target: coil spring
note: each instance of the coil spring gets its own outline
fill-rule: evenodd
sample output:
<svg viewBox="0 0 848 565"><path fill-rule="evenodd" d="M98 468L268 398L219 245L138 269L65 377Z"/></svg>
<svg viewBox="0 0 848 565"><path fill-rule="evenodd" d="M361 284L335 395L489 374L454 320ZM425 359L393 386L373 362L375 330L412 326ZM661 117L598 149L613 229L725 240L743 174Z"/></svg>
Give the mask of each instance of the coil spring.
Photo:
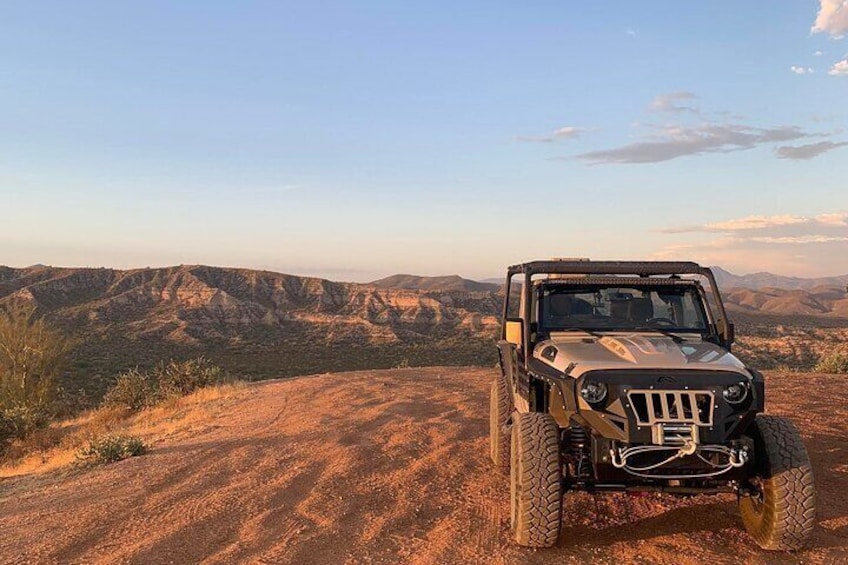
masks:
<svg viewBox="0 0 848 565"><path fill-rule="evenodd" d="M574 469L575 479L579 481L588 481L591 477L591 467L589 459L588 448L589 439L586 431L583 427L573 423L569 428L569 451L574 461Z"/></svg>

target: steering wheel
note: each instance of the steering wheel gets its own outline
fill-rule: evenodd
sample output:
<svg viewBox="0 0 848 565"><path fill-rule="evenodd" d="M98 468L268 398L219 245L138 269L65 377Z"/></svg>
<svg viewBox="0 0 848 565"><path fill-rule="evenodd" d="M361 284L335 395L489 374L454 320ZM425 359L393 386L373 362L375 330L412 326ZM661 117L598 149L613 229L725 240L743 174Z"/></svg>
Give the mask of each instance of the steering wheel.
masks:
<svg viewBox="0 0 848 565"><path fill-rule="evenodd" d="M672 327L676 327L677 323L673 320L669 318L665 317L655 317L646 321L647 325L665 326Z"/></svg>

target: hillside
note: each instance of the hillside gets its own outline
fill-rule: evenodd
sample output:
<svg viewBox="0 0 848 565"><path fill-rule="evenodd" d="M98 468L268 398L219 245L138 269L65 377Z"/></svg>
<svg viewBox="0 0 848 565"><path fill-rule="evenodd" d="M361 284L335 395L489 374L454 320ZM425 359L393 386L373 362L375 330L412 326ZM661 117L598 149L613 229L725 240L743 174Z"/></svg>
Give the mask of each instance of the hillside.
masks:
<svg viewBox="0 0 848 565"><path fill-rule="evenodd" d="M767 272L760 272L742 275L737 275L713 265L712 269L720 288L746 288L750 289L773 288L793 290L812 289L819 287L838 287L844 289L848 283L848 275L830 277L808 278L782 276Z"/></svg>
<svg viewBox="0 0 848 565"><path fill-rule="evenodd" d="M500 287L456 277L420 277L402 274L368 284L347 283L264 271L203 266L190 266L129 270L60 268L37 266L20 269L0 267L0 306L19 299L31 303L78 341L63 389L84 404L99 397L118 372L136 366L147 367L164 359L206 356L229 371L254 378L400 366L451 365L490 365L497 361L492 341L496 335L502 302ZM848 332L848 296L837 287L814 287L810 289L725 289L728 307L739 328L739 354L765 368L783 366L810 370L821 355L845 343Z"/></svg>
<svg viewBox="0 0 848 565"><path fill-rule="evenodd" d="M116 371L137 365L149 365L163 358L205 355L232 371L259 377L362 368L378 368L407 363L417 364L495 362L489 340L495 335L501 303L495 293L458 290L403 290L244 269L198 266L127 270L38 267L19 269L0 267L0 305L19 299L32 304L79 340L80 345L72 369L85 378L77 384L86 389L102 390Z"/></svg>
<svg viewBox="0 0 848 565"><path fill-rule="evenodd" d="M794 316L816 316L823 315L827 316L848 317L848 294L844 287L817 286L810 289L760 288L762 289L732 288L723 291L723 296L728 309L752 313L775 314Z"/></svg>
<svg viewBox="0 0 848 565"><path fill-rule="evenodd" d="M398 274L374 281L369 284L378 288L391 289L418 290L425 291L496 292L500 291L500 285L466 279L457 275L441 276L422 276L402 274Z"/></svg>
<svg viewBox="0 0 848 565"><path fill-rule="evenodd" d="M844 563L848 558L848 494L843 487L848 469L844 463L847 410L828 395L842 380L839 376L767 373L768 412L793 416L808 445L821 502L810 549L793 554L760 551L743 530L733 496L677 498L658 495L647 496L567 494L563 530L558 546L542 552L518 548L509 541L508 478L492 471L488 455L488 392L492 369L428 368L326 375L258 383L196 409L190 421L176 429L172 414L156 413L132 430L153 445L150 454L83 471L71 469L0 479L0 562L81 563L272 563L289 564L364 563L525 563L529 564L626 563Z"/></svg>

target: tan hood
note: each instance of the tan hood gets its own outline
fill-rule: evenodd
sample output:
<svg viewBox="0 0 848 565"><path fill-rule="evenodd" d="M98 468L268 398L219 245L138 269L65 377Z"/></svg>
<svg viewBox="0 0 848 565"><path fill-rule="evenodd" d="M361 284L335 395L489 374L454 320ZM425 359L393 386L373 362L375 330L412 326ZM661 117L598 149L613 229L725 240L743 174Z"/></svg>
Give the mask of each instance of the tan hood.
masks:
<svg viewBox="0 0 848 565"><path fill-rule="evenodd" d="M655 333L631 332L621 332L606 334L599 338L587 334L574 332L567 335L554 336L536 346L533 356L561 371L574 364L570 374L575 378L590 370L627 369L688 369L726 371L734 371L747 376L748 372L743 363L734 356L716 345L703 341L698 337L684 338L678 343L670 337ZM556 348L557 353L554 359L550 360L550 353L542 355L550 347Z"/></svg>

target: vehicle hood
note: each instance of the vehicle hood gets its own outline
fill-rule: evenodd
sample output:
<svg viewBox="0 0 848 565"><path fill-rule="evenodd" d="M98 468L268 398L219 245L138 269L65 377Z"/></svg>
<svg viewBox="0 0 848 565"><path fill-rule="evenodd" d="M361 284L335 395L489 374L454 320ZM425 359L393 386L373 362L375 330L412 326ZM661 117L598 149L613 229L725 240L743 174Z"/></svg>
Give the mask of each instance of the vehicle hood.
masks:
<svg viewBox="0 0 848 565"><path fill-rule="evenodd" d="M564 336L554 336L536 345L534 357L564 373L570 367L569 374L576 378L589 371L623 369L672 369L732 371L748 376L749 372L741 361L733 355L715 344L703 341L700 336L687 338L683 336L677 341L671 337L654 333L630 332L619 332L598 337L587 333L574 332Z"/></svg>

